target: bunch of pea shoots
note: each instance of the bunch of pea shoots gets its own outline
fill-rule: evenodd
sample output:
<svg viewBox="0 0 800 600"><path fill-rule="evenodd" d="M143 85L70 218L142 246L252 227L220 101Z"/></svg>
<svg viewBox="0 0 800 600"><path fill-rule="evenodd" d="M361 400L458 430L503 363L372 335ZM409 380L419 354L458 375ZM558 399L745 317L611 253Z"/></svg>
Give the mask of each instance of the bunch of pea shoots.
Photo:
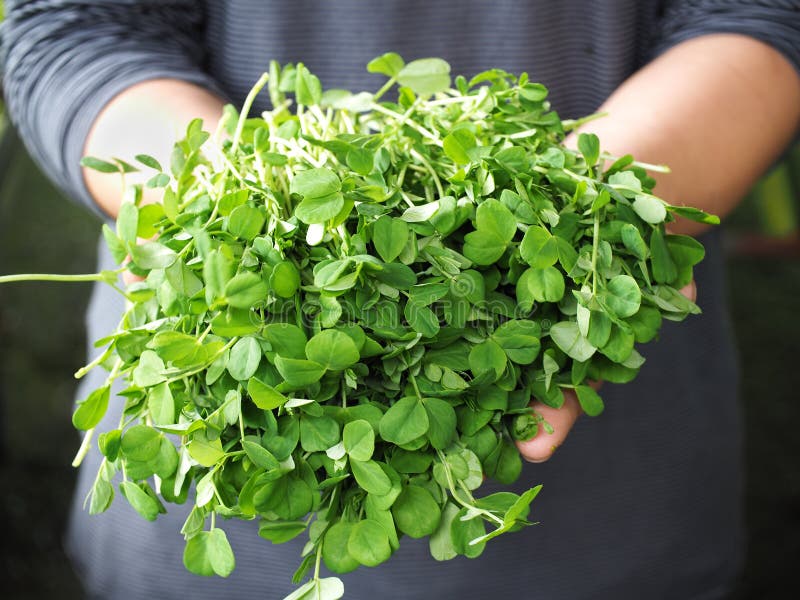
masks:
<svg viewBox="0 0 800 600"><path fill-rule="evenodd" d="M388 561L404 536L428 539L434 560L479 556L491 538L530 525L530 504L541 488L477 496L485 477L507 485L518 479L522 463L514 442L550 428L530 406L533 399L558 408L572 389L586 415L599 415L604 403L589 381L629 382L645 361L635 346L654 339L664 319L679 321L700 310L677 290L691 281L693 266L704 257L703 246L690 237L668 234L664 227L678 216L710 224L719 220L697 209L670 205L653 195L648 169L666 169L603 153L596 135L579 134L576 151L564 145L565 135L593 117L563 122L550 108L545 86L497 69L452 80L447 62L434 58L406 62L391 52L368 63L367 70L389 78L377 93L322 90L320 82L303 64L270 67L248 95L240 115L229 105L213 136L195 119L175 146L167 169L151 156L137 155L138 167L119 159L84 158L83 166L123 176L137 170L153 171L146 184L128 184L115 227L103 226L105 240L120 269L82 276L8 276L1 279L99 280L116 288L128 301L117 329L96 343L99 355L75 375L100 367L109 370L105 383L77 405L72 423L85 434L75 465L96 441L103 459L86 503L91 514L105 512L118 492L144 519L155 520L168 503L189 503L184 564L193 574L228 576L236 565L222 519L253 520L253 532L277 545L304 533L308 538L293 582L303 584L286 599L336 600L345 592L340 578L320 576L321 563L336 574ZM247 118L255 97L266 84L273 108L259 117ZM111 402L121 415L117 429L95 431ZM161 190L162 203L141 203L143 187ZM126 269L142 279L123 288L117 278ZM394 87L395 102L381 99Z"/></svg>

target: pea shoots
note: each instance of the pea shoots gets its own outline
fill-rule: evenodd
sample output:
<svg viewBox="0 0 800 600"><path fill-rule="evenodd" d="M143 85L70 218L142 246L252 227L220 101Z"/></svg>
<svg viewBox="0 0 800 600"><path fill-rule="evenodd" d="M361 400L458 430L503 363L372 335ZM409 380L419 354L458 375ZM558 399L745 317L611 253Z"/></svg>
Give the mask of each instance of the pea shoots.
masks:
<svg viewBox="0 0 800 600"><path fill-rule="evenodd" d="M672 206L653 195L647 169L665 169L605 154L596 135L580 134L576 151L564 146L565 135L587 120L563 121L550 109L545 86L497 69L452 81L449 64L440 59L404 60L392 52L371 61L366 69L389 78L377 93L324 90L305 65L272 65L251 91L240 114L230 105L213 136L195 119L175 147L167 169L147 154L135 157L140 165L85 157L84 166L123 175L142 168L153 172L145 186L164 191L161 204L141 204L142 185L130 185L114 229L103 226L104 238L121 269L83 276L9 276L0 281L40 278L104 281L126 296L128 306L116 330L96 343L100 353L78 376L99 365L109 371L106 383L78 404L72 422L86 434L76 464L96 441L104 458L87 500L90 513L103 513L118 491L144 519L155 520L167 503L192 503L184 528L186 569L201 575L229 576L236 562L219 518L253 520L253 531L273 544L308 535L294 583L309 579L287 598L335 600L345 593L339 578L321 576L321 563L336 574L387 562L405 536L429 539L432 558L478 557L492 537L530 525L530 507L541 486L518 495L507 492L477 497L485 476L507 485L518 478L522 464L514 443L549 427L529 406L534 398L556 408L573 389L586 415L600 415L604 404L588 380L632 381L645 360L635 346L655 339L664 318L679 321L700 309L679 293L705 252L694 238L666 233L665 224L680 216L711 224L719 219L694 208ZM117 429L95 431L111 402L125 405ZM273 108L259 117L247 117L255 97L266 84ZM121 289L116 276L126 268L144 279ZM122 382L123 395L112 398L113 382ZM383 99L394 88L396 100Z"/></svg>

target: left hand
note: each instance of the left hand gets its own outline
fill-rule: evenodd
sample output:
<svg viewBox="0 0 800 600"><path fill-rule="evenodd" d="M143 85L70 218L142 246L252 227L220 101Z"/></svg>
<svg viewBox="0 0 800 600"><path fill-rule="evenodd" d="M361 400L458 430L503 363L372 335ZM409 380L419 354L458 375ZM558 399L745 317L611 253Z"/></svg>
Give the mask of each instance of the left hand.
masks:
<svg viewBox="0 0 800 600"><path fill-rule="evenodd" d="M540 422L537 434L529 440L515 442L523 458L529 462L538 463L547 461L566 438L575 422L582 413L581 407L573 390L565 388L564 393L565 401L561 408L556 409L548 406L537 400L532 402L531 406L553 429L552 433L547 434ZM682 294L694 302L696 298L696 286L694 281L680 290ZM597 389L602 382L594 382L590 384Z"/></svg>

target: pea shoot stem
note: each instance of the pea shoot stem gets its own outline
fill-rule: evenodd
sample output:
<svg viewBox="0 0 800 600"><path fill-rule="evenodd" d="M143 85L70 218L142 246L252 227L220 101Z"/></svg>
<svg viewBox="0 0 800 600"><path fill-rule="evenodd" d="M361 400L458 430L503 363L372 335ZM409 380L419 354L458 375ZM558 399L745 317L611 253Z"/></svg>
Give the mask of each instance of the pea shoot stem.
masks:
<svg viewBox="0 0 800 600"><path fill-rule="evenodd" d="M597 289L597 261L599 242L599 211L594 214L593 235L592 260L592 295L595 296Z"/></svg>
<svg viewBox="0 0 800 600"><path fill-rule="evenodd" d="M440 450L437 449L438 456L444 470L448 485L449 490L453 499L463 507L475 512L494 522L498 523L501 527L505 524L503 520L498 517L491 512L487 510L479 508L472 504L460 498L457 492L450 468L447 462L445 454Z"/></svg>
<svg viewBox="0 0 800 600"><path fill-rule="evenodd" d="M95 281L110 282L111 272L116 279L116 275L125 269L116 271L105 271L100 273L68 275L69 274L25 274L0 276L0 284L5 283L33 281L56 282L90 282Z"/></svg>
<svg viewBox="0 0 800 600"><path fill-rule="evenodd" d="M410 121L405 124L433 142L435 145L442 147L442 140L436 135L424 127L413 121ZM379 104L373 103L369 107L376 112L392 117L397 120L402 121L403 115L384 107Z"/></svg>
<svg viewBox="0 0 800 600"><path fill-rule="evenodd" d="M598 119L608 116L609 112L599 112L577 119L569 119L562 121L562 126L565 131L570 131L579 128L585 124Z"/></svg>
<svg viewBox="0 0 800 600"><path fill-rule="evenodd" d="M80 446L71 464L72 467L79 467L87 454L90 448L94 434L95 428L86 430Z"/></svg>
<svg viewBox="0 0 800 600"><path fill-rule="evenodd" d="M373 97L373 102L377 103L380 98L394 85L396 81L396 77L392 77L377 91Z"/></svg>
<svg viewBox="0 0 800 600"><path fill-rule="evenodd" d="M269 79L269 73L262 73L262 75L250 91L247 96L241 110L232 142L232 148L234 151L238 148L244 125L255 98Z"/></svg>
<svg viewBox="0 0 800 600"><path fill-rule="evenodd" d="M322 549L324 541L324 537L319 540L316 556L314 575L314 580L319 580L320 566L322 555Z"/></svg>

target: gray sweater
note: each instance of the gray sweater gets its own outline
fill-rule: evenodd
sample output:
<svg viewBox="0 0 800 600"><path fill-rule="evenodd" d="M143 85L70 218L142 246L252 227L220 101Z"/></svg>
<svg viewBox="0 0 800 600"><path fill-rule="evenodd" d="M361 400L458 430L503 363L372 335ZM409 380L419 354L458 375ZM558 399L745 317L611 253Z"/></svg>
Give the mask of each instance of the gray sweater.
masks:
<svg viewBox="0 0 800 600"><path fill-rule="evenodd" d="M62 187L91 206L77 165L86 135L99 110L118 92L137 82L162 76L183 79L216 89L238 104L270 59L305 62L327 88L374 89L381 82L363 72L367 60L392 49L408 59L438 55L451 62L454 72L470 75L492 66L527 73L550 87L554 106L565 118L590 113L629 75L657 53L685 39L712 32L740 32L772 44L800 69L800 0L579 1L439 0L309 2L153 0L39 0L7 2L7 19L2 28L4 84L10 114L36 159ZM607 409L601 418L580 420L564 445L546 465L525 465L517 488L545 483L532 515L542 525L493 540L479 559L437 563L430 558L426 543L403 538L399 552L385 565L344 575L348 598L381 600L431 598L460 600L521 597L542 600L663 598L700 599L725 597L740 563L742 548L740 488L740 427L735 385L736 371L726 313L718 235L705 236L709 256L696 273L704 314L679 325L667 324L659 340L643 349L648 361L634 384L604 387ZM280 598L287 593L303 541L274 546L259 538L252 522L223 522L237 556L237 568L228 580L199 578L186 572L181 564L183 507L173 507L155 523L144 522L119 498L105 515L90 518L80 506L100 459L91 453L81 469L68 545L91 598L135 599ZM88 315L90 340L107 334L123 307L114 293L97 288ZM118 401L101 426L114 427L121 405ZM81 392L99 384L91 377ZM263 95L255 108L265 108Z"/></svg>

